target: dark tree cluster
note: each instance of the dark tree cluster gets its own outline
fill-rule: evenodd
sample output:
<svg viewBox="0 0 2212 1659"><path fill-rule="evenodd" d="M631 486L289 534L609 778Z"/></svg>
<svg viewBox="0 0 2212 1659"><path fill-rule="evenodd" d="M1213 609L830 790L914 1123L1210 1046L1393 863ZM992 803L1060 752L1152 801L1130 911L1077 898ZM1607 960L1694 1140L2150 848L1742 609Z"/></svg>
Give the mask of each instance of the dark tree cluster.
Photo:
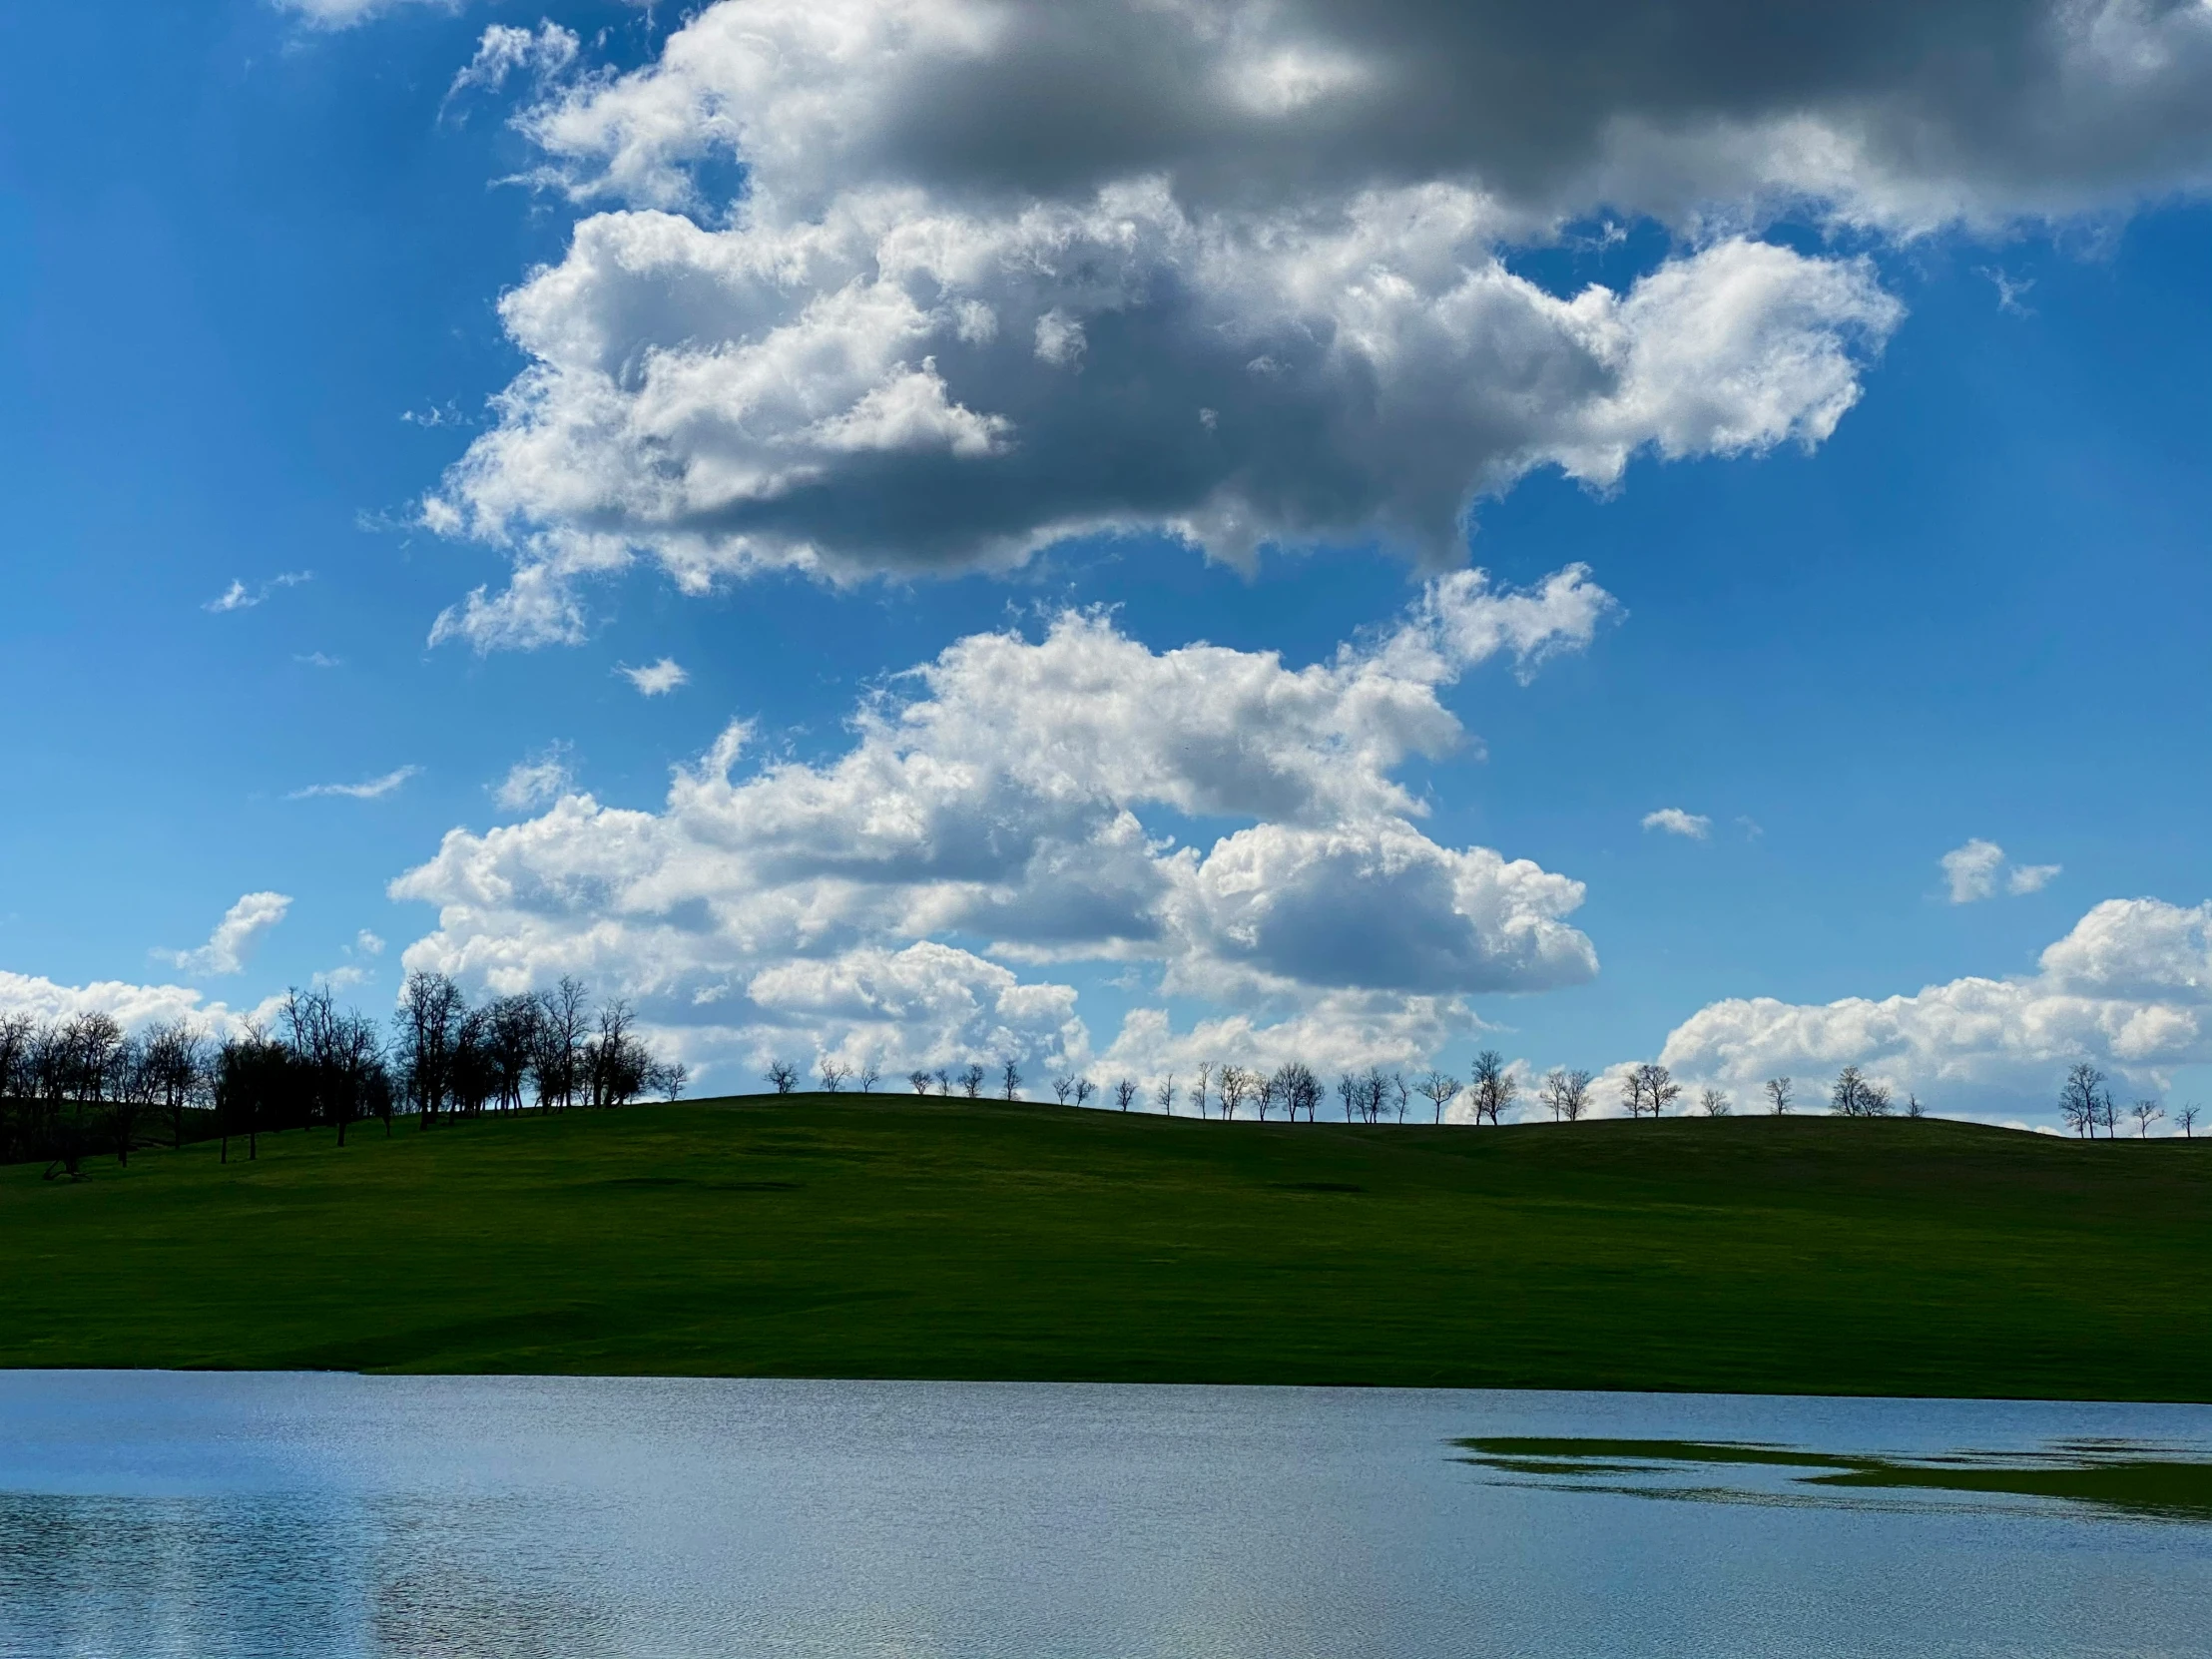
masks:
<svg viewBox="0 0 2212 1659"><path fill-rule="evenodd" d="M47 1161L50 1175L76 1175L88 1156L111 1152L126 1164L131 1150L159 1136L181 1146L193 1118L205 1109L208 1047L199 1031L182 1021L152 1025L133 1036L108 1014L90 1011L61 1020L39 1020L26 1013L0 1014L0 1162Z"/></svg>
<svg viewBox="0 0 2212 1659"><path fill-rule="evenodd" d="M412 1114L425 1130L444 1118L524 1108L619 1107L654 1092L676 1099L685 1084L685 1067L657 1060L636 1035L630 1005L618 999L591 1009L582 985L566 977L549 992L471 1002L455 979L417 971L406 982L389 1038L375 1019L337 1005L326 988L289 991L272 1026L251 1023L216 1042L185 1020L156 1024L130 1035L103 1012L44 1022L20 1014L0 1016L0 1161L47 1161L49 1176L77 1176L87 1156L111 1151L124 1163L137 1145L202 1138L243 1139L251 1159L262 1134L316 1126L332 1128L341 1146L351 1125L373 1119L389 1134L395 1115Z"/></svg>

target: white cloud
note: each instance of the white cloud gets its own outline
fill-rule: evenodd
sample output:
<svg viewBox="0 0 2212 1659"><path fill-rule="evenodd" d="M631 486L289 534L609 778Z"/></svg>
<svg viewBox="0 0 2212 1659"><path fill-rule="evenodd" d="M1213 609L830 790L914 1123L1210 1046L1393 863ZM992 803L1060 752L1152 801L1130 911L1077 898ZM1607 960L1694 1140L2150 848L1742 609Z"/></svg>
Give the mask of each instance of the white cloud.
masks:
<svg viewBox="0 0 2212 1659"><path fill-rule="evenodd" d="M208 1001L197 990L177 985L150 986L120 981L99 981L80 986L64 985L43 977L0 971L0 1014L26 1013L42 1021L61 1021L81 1013L107 1013L131 1033L150 1023L189 1019L214 1036L222 1036L240 1028L248 1018L266 1018L272 1010L268 1005L245 1012L235 1011L221 1001Z"/></svg>
<svg viewBox="0 0 2212 1659"><path fill-rule="evenodd" d="M637 691L648 698L666 695L689 683L689 674L671 658L664 657L656 663L639 667L620 666L617 672L629 679Z"/></svg>
<svg viewBox="0 0 2212 1659"><path fill-rule="evenodd" d="M282 921L292 901L288 895L273 891L248 892L231 906L203 946L188 950L156 950L153 954L194 975L227 975L239 973L261 936Z"/></svg>
<svg viewBox="0 0 2212 1659"><path fill-rule="evenodd" d="M341 798L360 800L380 799L393 793L422 770L419 766L406 765L374 779L352 784L325 784L310 786L291 793L286 799Z"/></svg>
<svg viewBox="0 0 2212 1659"><path fill-rule="evenodd" d="M567 762L565 747L557 745L536 757L516 763L493 791L495 803L505 812L522 812L548 805L568 790L572 781L572 772Z"/></svg>
<svg viewBox="0 0 2212 1659"><path fill-rule="evenodd" d="M2062 865L2008 865L2002 848L1996 843L1976 836L1941 856L1939 863L1947 883L1949 903L1966 904L1994 896L2001 883L2004 890L2017 896L2039 891L2062 871Z"/></svg>
<svg viewBox="0 0 2212 1659"><path fill-rule="evenodd" d="M380 955L386 947L385 940L370 930L362 929L357 933L353 948L357 953L372 957Z"/></svg>
<svg viewBox="0 0 2212 1659"><path fill-rule="evenodd" d="M1641 821L1641 828L1647 830L1657 830L1672 834L1689 838L1706 839L1710 835L1712 822L1709 817L1692 814L1678 808L1665 808L1647 814Z"/></svg>
<svg viewBox="0 0 2212 1659"><path fill-rule="evenodd" d="M211 613L222 614L257 607L266 601L275 590L300 585L312 579L312 571L283 572L257 587L249 588L242 580L234 579L223 593L201 607Z"/></svg>
<svg viewBox="0 0 2212 1659"><path fill-rule="evenodd" d="M575 63L581 46L577 34L546 19L535 32L523 27L495 24L485 29L471 62L457 73L446 94L447 102L467 90L497 92L516 73L526 73L542 84L559 76ZM424 424L440 424L434 418Z"/></svg>
<svg viewBox="0 0 2212 1659"><path fill-rule="evenodd" d="M1847 1063L1859 1064L1900 1090L1917 1090L1938 1110L1979 1109L2012 1114L2048 1114L2063 1069L2084 1058L2142 1087L2163 1088L2172 1067L2212 1062L2212 903L2189 908L2145 898L2101 902L2041 955L2037 973L2010 979L1968 977L1878 1000L1854 997L1823 1005L1795 1005L1768 998L1726 1000L1704 1008L1671 1032L1660 1058L1688 1080L1721 1082L1745 1095L1769 1074L1821 1079Z"/></svg>
<svg viewBox="0 0 2212 1659"><path fill-rule="evenodd" d="M1071 988L1016 972L1057 962L1124 960L1158 975L1160 994L1235 1005L1248 1025L1337 1054L1406 1051L1468 1019L1465 996L1581 982L1596 970L1590 942L1564 919L1582 900L1580 883L1481 847L1444 847L1415 828L1424 808L1392 775L1410 756L1447 754L1464 736L1437 694L1482 661L1531 663L1589 640L1611 603L1577 566L1526 592L1497 592L1474 570L1434 580L1398 627L1309 667L1207 644L1154 653L1098 614L1063 613L1037 642L1002 633L964 638L854 713L852 746L822 763L770 762L739 775L751 731L735 724L697 768L678 772L661 812L626 812L568 793L537 818L484 832L449 831L436 857L393 882L392 896L437 904L440 925L404 956L506 990L573 973L633 996L694 1056L877 1043L903 1057L945 1054L1002 1029L1032 1057L1090 1052ZM1187 846L1145 822L1165 811L1183 822L1230 821ZM917 995L915 977L944 979L948 1001Z"/></svg>

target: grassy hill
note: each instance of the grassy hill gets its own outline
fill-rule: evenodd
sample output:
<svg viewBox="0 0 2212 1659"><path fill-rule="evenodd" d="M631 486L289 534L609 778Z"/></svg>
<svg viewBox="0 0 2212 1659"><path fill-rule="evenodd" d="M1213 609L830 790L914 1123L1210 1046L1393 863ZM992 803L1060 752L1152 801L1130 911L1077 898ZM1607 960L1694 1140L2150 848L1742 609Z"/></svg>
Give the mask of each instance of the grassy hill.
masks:
<svg viewBox="0 0 2212 1659"><path fill-rule="evenodd" d="M1559 1386L2212 1399L2212 1140L2076 1143L1950 1123L1766 1117L1469 1130L1225 1124L1023 1105L845 1095L751 1099L468 1123L383 1140L371 1124L340 1152L326 1131L264 1138L260 1162L220 1165L212 1144L100 1165L79 1185L41 1182L37 1167L0 1168L0 1364Z"/></svg>

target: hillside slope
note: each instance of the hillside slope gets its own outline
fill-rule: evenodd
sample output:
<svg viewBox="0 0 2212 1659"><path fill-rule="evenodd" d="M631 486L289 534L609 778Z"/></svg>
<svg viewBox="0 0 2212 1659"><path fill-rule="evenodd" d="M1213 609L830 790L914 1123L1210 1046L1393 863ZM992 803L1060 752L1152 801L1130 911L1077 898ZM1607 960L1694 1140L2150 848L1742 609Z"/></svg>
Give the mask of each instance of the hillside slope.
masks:
<svg viewBox="0 0 2212 1659"><path fill-rule="evenodd" d="M468 1123L382 1140L369 1125L341 1152L325 1132L265 1138L259 1163L219 1165L213 1145L148 1155L68 1187L21 1166L0 1170L0 1364L1562 1386L2203 1399L2212 1387L2212 1141L2074 1143L1949 1123L1747 1118L1471 1130L1225 1124L1023 1105L843 1095L753 1099Z"/></svg>

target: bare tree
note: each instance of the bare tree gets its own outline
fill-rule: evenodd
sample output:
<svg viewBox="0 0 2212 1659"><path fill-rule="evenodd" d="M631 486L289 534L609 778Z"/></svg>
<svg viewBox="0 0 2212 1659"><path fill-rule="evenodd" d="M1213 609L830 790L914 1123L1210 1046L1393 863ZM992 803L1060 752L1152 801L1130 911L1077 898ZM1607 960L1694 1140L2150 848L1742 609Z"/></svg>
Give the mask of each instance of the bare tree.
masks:
<svg viewBox="0 0 2212 1659"><path fill-rule="evenodd" d="M1908 1099L1904 1115L1911 1119L1921 1119L1927 1117L1927 1111L1923 1103L1918 1100L1917 1092L1909 1092Z"/></svg>
<svg viewBox="0 0 2212 1659"><path fill-rule="evenodd" d="M1009 1057L1002 1062L1001 1079L1004 1099L1010 1102L1017 1098L1016 1092L1023 1079L1013 1059Z"/></svg>
<svg viewBox="0 0 2212 1659"><path fill-rule="evenodd" d="M1555 1122L1575 1122L1587 1111L1590 1075L1587 1071L1556 1068L1546 1075L1538 1096L1540 1103L1552 1112Z"/></svg>
<svg viewBox="0 0 2212 1659"><path fill-rule="evenodd" d="M1787 1074L1768 1078L1763 1085L1763 1091L1769 1103L1771 1112L1776 1115L1788 1114L1791 1110L1794 1098L1794 1080Z"/></svg>
<svg viewBox="0 0 2212 1659"><path fill-rule="evenodd" d="M1336 1091L1344 1112L1346 1123L1354 1122L1362 1097L1361 1079L1354 1074L1348 1072L1340 1075Z"/></svg>
<svg viewBox="0 0 2212 1659"><path fill-rule="evenodd" d="M540 999L526 994L500 998L489 1007L485 1023L486 1049L493 1076L495 1095L500 1111L521 1110L524 1090L541 1044L541 1028L545 1015Z"/></svg>
<svg viewBox="0 0 2212 1659"><path fill-rule="evenodd" d="M1518 1085L1503 1056L1496 1050L1484 1049L1475 1056L1470 1069L1468 1090L1477 1125L1486 1119L1493 1126L1499 1126L1501 1110L1511 1105L1517 1094Z"/></svg>
<svg viewBox="0 0 2212 1659"><path fill-rule="evenodd" d="M1062 1105L1067 1105L1078 1081L1074 1075L1064 1073L1055 1076L1050 1083L1056 1099Z"/></svg>
<svg viewBox="0 0 2212 1659"><path fill-rule="evenodd" d="M1135 1080L1126 1076L1116 1081L1112 1088L1113 1095L1120 1110L1124 1112L1129 1111L1132 1103L1138 1092L1139 1086Z"/></svg>
<svg viewBox="0 0 2212 1659"><path fill-rule="evenodd" d="M952 1082L948 1070L940 1067L935 1070L933 1074L940 1096L949 1096L952 1089Z"/></svg>
<svg viewBox="0 0 2212 1659"><path fill-rule="evenodd" d="M788 1095L794 1091L800 1074L795 1064L781 1059L772 1060L764 1076L777 1095Z"/></svg>
<svg viewBox="0 0 2212 1659"><path fill-rule="evenodd" d="M149 1062L144 1043L127 1036L117 1048L110 1070L107 1129L120 1164L127 1166L129 1152L135 1139L139 1122L158 1097L158 1083L154 1068Z"/></svg>
<svg viewBox="0 0 2212 1659"><path fill-rule="evenodd" d="M269 1119L271 1107L281 1086L281 1074L289 1063L289 1054L257 1023L249 1020L241 1030L225 1037L216 1058L214 1100L222 1142L221 1159L227 1164L230 1138L241 1133L247 1139L249 1161L258 1158L258 1131Z"/></svg>
<svg viewBox="0 0 2212 1659"><path fill-rule="evenodd" d="M1846 1065L1839 1074L1831 1092L1832 1109L1838 1115L1857 1117L1888 1116L1892 1108L1892 1096L1887 1087L1866 1077L1857 1065Z"/></svg>
<svg viewBox="0 0 2212 1659"><path fill-rule="evenodd" d="M654 1079L656 1063L648 1048L632 1034L634 1015L628 1002L617 997L604 1004L597 1013L595 1034L586 1042L580 1060L589 1103L595 1108L615 1109L637 1100Z"/></svg>
<svg viewBox="0 0 2212 1659"><path fill-rule="evenodd" d="M1462 1084L1455 1078L1433 1067L1416 1085L1417 1092L1432 1102L1432 1124L1440 1124L1442 1111L1461 1092Z"/></svg>
<svg viewBox="0 0 2212 1659"><path fill-rule="evenodd" d="M586 995L584 986L572 976L563 976L556 985L541 995L542 1017L538 1058L534 1066L540 1109L556 1101L564 1109L572 1104L578 1091L582 1053L587 1034Z"/></svg>
<svg viewBox="0 0 2212 1659"><path fill-rule="evenodd" d="M964 1096L972 1100L979 1098L981 1089L987 1075L984 1067L978 1062L971 1061L960 1075L959 1079Z"/></svg>
<svg viewBox="0 0 2212 1659"><path fill-rule="evenodd" d="M2129 1109L2129 1115L2137 1122L2139 1138L2147 1138L2150 1124L2165 1117L2164 1110L2158 1102L2148 1099L2137 1099Z"/></svg>
<svg viewBox="0 0 2212 1659"><path fill-rule="evenodd" d="M1237 1111L1252 1095L1253 1075L1240 1066L1232 1064L1222 1066L1217 1091L1225 1120L1233 1121Z"/></svg>
<svg viewBox="0 0 2212 1659"><path fill-rule="evenodd" d="M881 1079L881 1069L878 1061L871 1057L862 1066L855 1076L862 1094L871 1094L873 1089Z"/></svg>
<svg viewBox="0 0 2212 1659"><path fill-rule="evenodd" d="M1087 1077L1079 1076L1075 1080L1073 1088L1074 1104L1078 1107L1084 1106L1089 1098L1095 1091L1095 1087Z"/></svg>
<svg viewBox="0 0 2212 1659"><path fill-rule="evenodd" d="M1368 1123L1379 1124L1386 1107L1388 1096L1388 1081L1379 1066L1371 1065L1362 1080L1363 1109Z"/></svg>
<svg viewBox="0 0 2212 1659"><path fill-rule="evenodd" d="M850 1073L850 1067L831 1059L824 1058L818 1066L824 1092L834 1094L840 1092L843 1083Z"/></svg>
<svg viewBox="0 0 2212 1659"><path fill-rule="evenodd" d="M148 1026L144 1035L147 1057L160 1098L170 1117L173 1148L182 1148L186 1108L201 1095L206 1075L205 1037L188 1021L181 1018ZM7 1053L8 1039L4 1021L0 1021L0 1098L10 1092L10 1082L17 1070L17 1062Z"/></svg>
<svg viewBox="0 0 2212 1659"><path fill-rule="evenodd" d="M1176 1094L1176 1088L1173 1073L1165 1075L1155 1087L1153 1096L1154 1102L1164 1115L1173 1116L1173 1107Z"/></svg>
<svg viewBox="0 0 2212 1659"><path fill-rule="evenodd" d="M1273 1074L1262 1073L1255 1069L1253 1073L1255 1085L1252 1097L1257 1115L1265 1123L1269 1112L1278 1100L1277 1082Z"/></svg>
<svg viewBox="0 0 2212 1659"><path fill-rule="evenodd" d="M2199 1119L2200 1107L2192 1103L2179 1108L2174 1115L2174 1121L2182 1129L2185 1138L2193 1138L2193 1125Z"/></svg>
<svg viewBox="0 0 2212 1659"><path fill-rule="evenodd" d="M2060 1089L2059 1108L2064 1123L2080 1137L2091 1137L2099 1124L2104 1101L2105 1074L2084 1060L2070 1068Z"/></svg>
<svg viewBox="0 0 2212 1659"><path fill-rule="evenodd" d="M1700 1104L1704 1115L1715 1118L1730 1115L1732 1108L1729 1096L1718 1088L1708 1087L1701 1091Z"/></svg>
<svg viewBox="0 0 2212 1659"><path fill-rule="evenodd" d="M916 1068L907 1074L907 1080L917 1095L927 1095L932 1078L928 1071Z"/></svg>
<svg viewBox="0 0 2212 1659"><path fill-rule="evenodd" d="M1290 1120L1296 1122L1300 1113L1304 1112L1309 1122L1314 1122L1324 1091L1320 1081L1304 1063L1292 1059L1279 1067L1274 1077L1277 1098L1283 1105Z"/></svg>
<svg viewBox="0 0 2212 1659"><path fill-rule="evenodd" d="M1195 1092L1195 1103L1198 1115L1203 1119L1205 1115L1210 1081L1215 1068L1212 1062L1200 1063L1197 1069L1198 1079Z"/></svg>

